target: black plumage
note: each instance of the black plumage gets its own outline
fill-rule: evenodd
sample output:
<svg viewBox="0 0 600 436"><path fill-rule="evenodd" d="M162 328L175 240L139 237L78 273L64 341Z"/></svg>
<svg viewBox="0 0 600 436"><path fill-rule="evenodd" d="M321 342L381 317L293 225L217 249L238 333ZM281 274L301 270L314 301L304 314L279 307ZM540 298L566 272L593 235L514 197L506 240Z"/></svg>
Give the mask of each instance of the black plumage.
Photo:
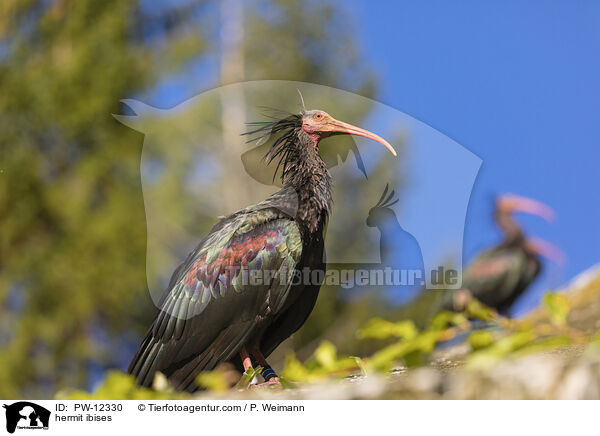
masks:
<svg viewBox="0 0 600 436"><path fill-rule="evenodd" d="M543 241L526 238L522 230L513 217L514 212L519 211L537 215L549 220L553 217L553 211L547 206L534 200L512 195L506 195L499 198L496 204L494 215L497 224L504 234L504 238L501 243L477 256L464 272L461 291L453 291L450 299L446 304L447 309L463 309L469 298L473 297L495 310L502 315L509 315L511 309L516 300L521 296L538 276L542 267L540 254L555 259L558 250Z"/></svg>
<svg viewBox="0 0 600 436"><path fill-rule="evenodd" d="M264 201L234 213L220 220L198 246L174 272L159 308L159 312L127 370L143 385L150 386L156 371L163 372L176 389L191 391L197 389L195 378L199 372L213 369L221 362L232 362L245 371L253 361L268 368L266 359L278 345L301 327L314 307L321 283L292 281L294 276L305 269L324 271L324 231L331 209L331 179L319 152L319 140L334 134L357 134L379 141L395 153L388 143L374 134L334 119L323 111L312 110L271 122L253 123L252 135L276 137L266 157L267 162L276 161L283 184L282 188ZM261 274L258 282L248 280L253 271ZM269 377L277 381L274 371ZM321 279L324 275L313 275Z"/></svg>

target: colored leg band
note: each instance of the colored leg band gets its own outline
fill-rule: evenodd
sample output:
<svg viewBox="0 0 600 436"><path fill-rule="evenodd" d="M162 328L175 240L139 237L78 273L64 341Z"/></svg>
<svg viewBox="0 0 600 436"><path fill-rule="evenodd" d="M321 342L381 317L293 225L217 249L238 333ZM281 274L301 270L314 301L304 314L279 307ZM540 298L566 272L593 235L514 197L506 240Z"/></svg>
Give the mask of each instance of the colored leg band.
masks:
<svg viewBox="0 0 600 436"><path fill-rule="evenodd" d="M274 370L269 366L268 366L264 368L261 374L265 380L265 381L269 381L272 378L277 376Z"/></svg>

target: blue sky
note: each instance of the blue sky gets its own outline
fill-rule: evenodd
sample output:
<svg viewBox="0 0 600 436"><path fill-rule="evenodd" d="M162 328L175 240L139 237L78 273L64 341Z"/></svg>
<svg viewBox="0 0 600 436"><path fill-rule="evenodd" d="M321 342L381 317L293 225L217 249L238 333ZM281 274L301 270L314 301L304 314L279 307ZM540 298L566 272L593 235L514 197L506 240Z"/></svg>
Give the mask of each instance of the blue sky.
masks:
<svg viewBox="0 0 600 436"><path fill-rule="evenodd" d="M352 18L363 53L380 79L379 101L394 107L430 125L484 159L470 202L465 231L465 260L470 259L476 252L498 240L498 235L490 218L491 200L496 193L512 192L545 201L557 211L557 221L550 225L536 218L518 217L529 232L552 242L566 251L568 262L562 269L550 267L520 303L521 311L531 306L543 293L545 288L557 286L600 260L600 215L598 166L600 161L600 2L487 1L439 2L403 1L374 6L374 2L351 0L343 3Z"/></svg>
<svg viewBox="0 0 600 436"><path fill-rule="evenodd" d="M348 13L364 58L378 77L380 86L376 99L427 124L473 152L483 160L470 201L466 222L463 255L467 262L479 251L497 242L499 235L491 219L492 198L498 193L510 192L538 199L552 206L557 212L557 221L550 225L535 217L518 216L528 233L545 239L562 248L569 258L562 269L551 264L520 303L517 312L533 306L546 289L558 287L583 270L600 261L600 214L598 165L600 160L600 3L591 1L571 2L464 1L460 2L431 1L367 2L356 0L339 1ZM193 70L164 82L146 102L168 108L203 90L216 80L213 58L194 65Z"/></svg>

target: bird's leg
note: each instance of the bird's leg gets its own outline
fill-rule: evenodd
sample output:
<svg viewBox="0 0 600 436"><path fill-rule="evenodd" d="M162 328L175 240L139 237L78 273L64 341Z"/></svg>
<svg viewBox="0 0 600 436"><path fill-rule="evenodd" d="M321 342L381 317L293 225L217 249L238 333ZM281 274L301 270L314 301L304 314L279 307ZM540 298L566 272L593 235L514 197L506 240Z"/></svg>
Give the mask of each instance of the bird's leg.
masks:
<svg viewBox="0 0 600 436"><path fill-rule="evenodd" d="M252 368L252 364L250 356L245 347L242 347L240 351L240 355L245 373L248 373L248 370Z"/></svg>
<svg viewBox="0 0 600 436"><path fill-rule="evenodd" d="M268 363L263 355L259 349L253 349L252 354L258 362L263 368L262 375L265 381L266 382L259 385L280 385L279 377Z"/></svg>
<svg viewBox="0 0 600 436"><path fill-rule="evenodd" d="M243 366L245 375L251 375L252 373L252 378L249 382L249 386L254 385L257 383L256 379L256 375L254 375L254 372L251 358L248 352L245 347L242 347L239 354L242 361Z"/></svg>

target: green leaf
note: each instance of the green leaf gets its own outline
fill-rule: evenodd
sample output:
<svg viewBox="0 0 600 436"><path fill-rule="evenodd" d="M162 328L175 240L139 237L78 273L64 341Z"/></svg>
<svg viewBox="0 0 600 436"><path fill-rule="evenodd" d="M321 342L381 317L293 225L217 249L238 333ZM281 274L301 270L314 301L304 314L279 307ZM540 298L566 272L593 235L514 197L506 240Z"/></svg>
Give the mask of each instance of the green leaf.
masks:
<svg viewBox="0 0 600 436"><path fill-rule="evenodd" d="M559 326L566 325L568 316L570 309L570 304L569 300L567 296L563 294L550 292L545 295L543 301L548 312L551 322Z"/></svg>
<svg viewBox="0 0 600 436"><path fill-rule="evenodd" d="M486 369L490 367L503 357L530 344L537 338L533 331L521 331L509 335L494 342L487 347L474 352L469 358L466 366L470 369Z"/></svg>
<svg viewBox="0 0 600 436"><path fill-rule="evenodd" d="M336 350L335 346L331 342L327 341L323 341L317 349L315 350L314 355L315 358L321 367L325 369L335 369L337 357Z"/></svg>
<svg viewBox="0 0 600 436"><path fill-rule="evenodd" d="M384 348L375 353L367 362L367 368L377 371L388 371L391 367L392 363L402 359L407 366L412 367L422 364L425 358L435 347L441 336L441 332L436 330L426 331L410 339L405 339Z"/></svg>
<svg viewBox="0 0 600 436"><path fill-rule="evenodd" d="M346 376L352 371L360 367L357 358L351 357L344 357L338 358L336 349L334 345L327 341L323 341L315 351L312 357L303 364L291 353L286 356L286 360L282 374L283 377L291 381L311 381L331 376Z"/></svg>
<svg viewBox="0 0 600 436"><path fill-rule="evenodd" d="M196 381L199 387L213 391L222 392L228 390L230 386L227 379L225 375L222 371L203 371L196 377Z"/></svg>
<svg viewBox="0 0 600 436"><path fill-rule="evenodd" d="M396 337L408 339L411 339L417 336L418 331L413 322L409 320L397 322L395 323L384 320L380 318L373 318L364 327L358 330L357 335L360 338L368 338L383 339L391 337Z"/></svg>
<svg viewBox="0 0 600 436"><path fill-rule="evenodd" d="M524 354L528 354L546 351L559 347L571 344L573 343L573 339L567 336L553 336L545 338L536 341L516 351L513 355L518 356Z"/></svg>
<svg viewBox="0 0 600 436"><path fill-rule="evenodd" d="M493 342L493 337L491 333L487 331L475 331L469 335L468 340L469 344L473 350L479 350L490 346Z"/></svg>
<svg viewBox="0 0 600 436"><path fill-rule="evenodd" d="M448 311L442 311L435 316L431 322L430 330L442 330L452 325L458 326L463 324L468 323L468 319L461 313L457 313Z"/></svg>
<svg viewBox="0 0 600 436"><path fill-rule="evenodd" d="M484 321L490 321L494 319L496 315L493 310L488 307L477 300L473 298L468 303L465 312L468 317L478 319Z"/></svg>
<svg viewBox="0 0 600 436"><path fill-rule="evenodd" d="M56 394L56 399L66 399L73 400L77 399L94 400L121 400L134 399L138 400L149 399L182 399L189 398L190 394L184 393L174 392L166 380L162 374L155 378L155 385L161 388L160 391L138 386L133 376L117 371L108 371L103 382L94 393L90 393L79 390L74 390L70 391L66 390L61 391Z"/></svg>
<svg viewBox="0 0 600 436"><path fill-rule="evenodd" d="M243 373L241 378L237 385L238 388L247 388L256 376L260 374L263 370L263 368L259 366L255 369L256 368L251 367L245 372Z"/></svg>
<svg viewBox="0 0 600 436"><path fill-rule="evenodd" d="M289 352L286 356L284 367L281 374L285 379L292 381L302 381L310 379L310 371L298 360L293 352Z"/></svg>

